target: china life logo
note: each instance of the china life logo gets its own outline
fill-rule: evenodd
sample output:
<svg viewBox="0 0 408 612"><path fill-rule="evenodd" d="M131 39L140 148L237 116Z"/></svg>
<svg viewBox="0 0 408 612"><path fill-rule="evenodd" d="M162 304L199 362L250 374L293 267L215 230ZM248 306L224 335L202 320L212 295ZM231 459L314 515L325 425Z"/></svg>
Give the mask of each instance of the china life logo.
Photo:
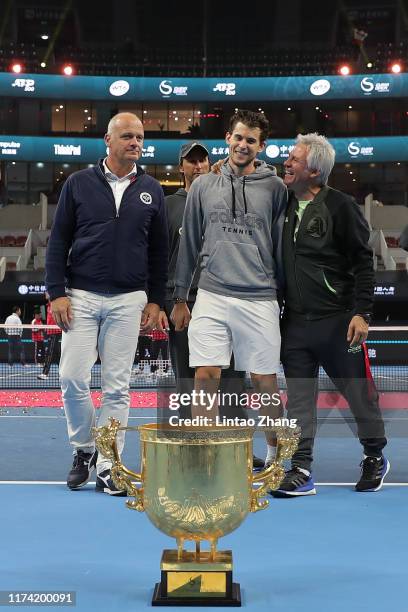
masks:
<svg viewBox="0 0 408 612"><path fill-rule="evenodd" d="M361 80L360 85L361 89L365 96L370 95L374 92L386 94L390 93L390 82L386 81L387 82L380 82L374 83L372 77L365 77Z"/></svg>
<svg viewBox="0 0 408 612"><path fill-rule="evenodd" d="M188 86L173 86L172 81L168 80L162 80L159 85L159 89L162 96L166 98L171 96L172 94L178 96L183 96L187 95L188 90Z"/></svg>
<svg viewBox="0 0 408 612"><path fill-rule="evenodd" d="M352 158L356 158L358 155L363 156L372 157L374 153L374 146L363 146L357 141L351 141L348 145L348 152Z"/></svg>

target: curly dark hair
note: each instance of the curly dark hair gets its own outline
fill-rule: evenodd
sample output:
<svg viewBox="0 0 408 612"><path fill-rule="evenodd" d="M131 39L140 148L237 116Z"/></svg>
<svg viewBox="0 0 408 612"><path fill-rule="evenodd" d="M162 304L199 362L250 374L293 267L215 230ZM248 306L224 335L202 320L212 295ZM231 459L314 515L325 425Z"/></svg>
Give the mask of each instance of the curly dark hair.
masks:
<svg viewBox="0 0 408 612"><path fill-rule="evenodd" d="M267 138L269 134L269 122L263 113L253 111L244 109L238 109L231 117L229 123L229 133L232 133L237 123L240 122L250 128L260 128L261 132L260 137L261 142L264 142Z"/></svg>

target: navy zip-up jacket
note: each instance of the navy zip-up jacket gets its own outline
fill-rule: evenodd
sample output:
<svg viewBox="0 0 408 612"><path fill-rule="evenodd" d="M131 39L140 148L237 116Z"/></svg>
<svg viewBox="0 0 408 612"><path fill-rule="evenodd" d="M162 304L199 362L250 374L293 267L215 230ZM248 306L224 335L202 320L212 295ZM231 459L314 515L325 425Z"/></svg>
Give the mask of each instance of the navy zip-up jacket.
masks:
<svg viewBox="0 0 408 612"><path fill-rule="evenodd" d="M148 302L163 305L167 278L168 260L168 233L163 191L159 183L137 166L137 173L124 192L118 213L111 187L106 179L101 160L97 166L76 172L69 176L61 192L47 248L46 263L46 284L51 300L65 295L65 287L81 289L92 292L114 294L146 289Z"/></svg>

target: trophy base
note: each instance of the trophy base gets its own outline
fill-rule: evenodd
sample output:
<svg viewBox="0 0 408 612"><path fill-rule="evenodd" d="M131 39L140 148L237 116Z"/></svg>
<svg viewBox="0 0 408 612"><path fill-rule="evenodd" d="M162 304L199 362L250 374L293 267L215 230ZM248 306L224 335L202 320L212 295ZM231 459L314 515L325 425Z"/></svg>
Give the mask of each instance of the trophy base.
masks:
<svg viewBox="0 0 408 612"><path fill-rule="evenodd" d="M212 560L209 552L201 552L197 554L183 550L183 558L178 560L177 550L165 550L162 555L161 566L161 582L155 585L152 602L152 606L241 606L240 584L232 582L232 551L218 551Z"/></svg>
<svg viewBox="0 0 408 612"><path fill-rule="evenodd" d="M170 597L162 595L162 587L161 583L156 583L151 604L154 606L191 606L214 607L220 607L224 606L229 607L241 607L241 593L239 583L232 583L231 596L229 597L211 597L207 598L203 597L187 597Z"/></svg>

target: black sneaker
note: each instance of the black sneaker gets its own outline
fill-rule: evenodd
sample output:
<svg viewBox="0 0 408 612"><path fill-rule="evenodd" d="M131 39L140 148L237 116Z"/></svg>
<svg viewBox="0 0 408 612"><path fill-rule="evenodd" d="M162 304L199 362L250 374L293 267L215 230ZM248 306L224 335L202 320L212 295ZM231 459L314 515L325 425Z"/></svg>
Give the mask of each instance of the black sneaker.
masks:
<svg viewBox="0 0 408 612"><path fill-rule="evenodd" d="M258 471L263 469L265 464L264 460L254 455L253 456L253 470Z"/></svg>
<svg viewBox="0 0 408 612"><path fill-rule="evenodd" d="M359 480L355 486L355 490L359 492L374 492L381 489L385 477L389 471L390 467L389 461L383 456L379 458L370 456L366 456L360 464L361 468L361 475Z"/></svg>
<svg viewBox="0 0 408 612"><path fill-rule="evenodd" d="M107 493L111 495L123 497L127 496L126 490L119 490L115 485L111 477L110 469L107 469L97 475L95 488L96 492Z"/></svg>
<svg viewBox="0 0 408 612"><path fill-rule="evenodd" d="M82 487L88 482L93 471L95 469L97 457L97 449L92 453L87 453L79 449L78 449L74 457L73 465L67 477L67 486L71 489L76 489Z"/></svg>
<svg viewBox="0 0 408 612"><path fill-rule="evenodd" d="M302 496L315 495L316 491L312 476L304 473L296 466L287 472L286 473L284 479L277 490L271 490L270 493L274 498L280 498Z"/></svg>

